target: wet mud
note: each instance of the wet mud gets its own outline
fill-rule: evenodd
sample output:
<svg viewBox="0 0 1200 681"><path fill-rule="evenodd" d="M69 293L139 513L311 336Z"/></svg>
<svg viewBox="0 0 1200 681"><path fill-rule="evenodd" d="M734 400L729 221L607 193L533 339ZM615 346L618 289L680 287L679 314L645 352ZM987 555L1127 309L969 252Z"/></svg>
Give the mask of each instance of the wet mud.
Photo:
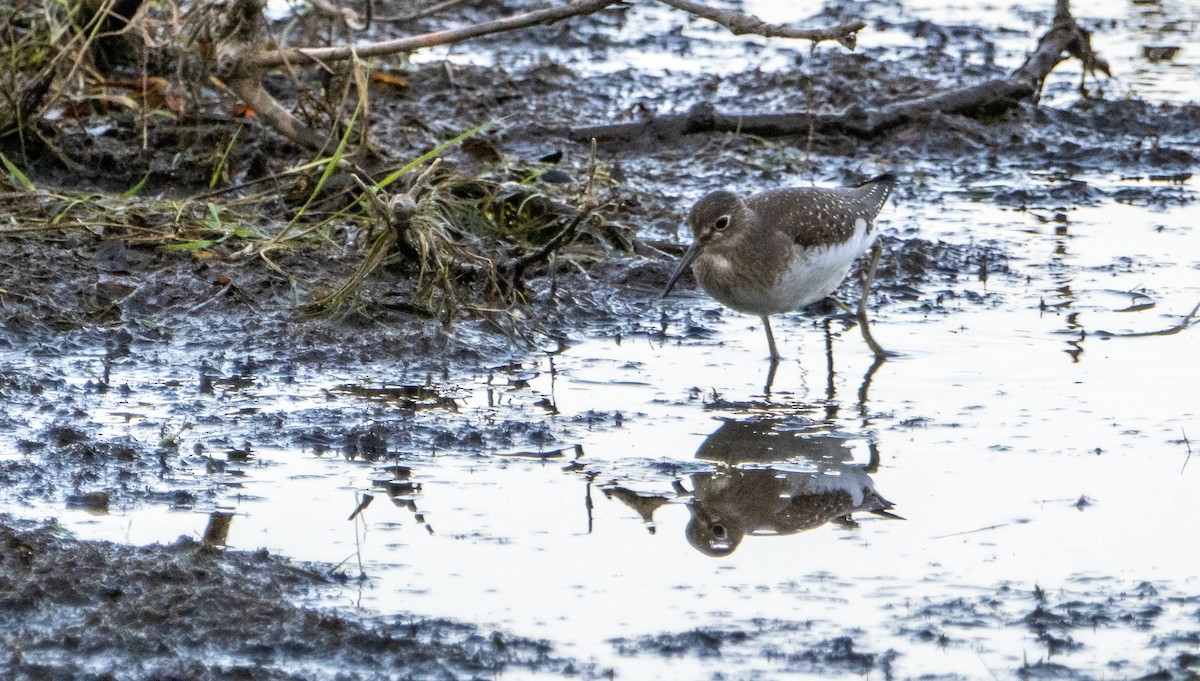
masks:
<svg viewBox="0 0 1200 681"><path fill-rule="evenodd" d="M363 620L317 607L314 596L333 582L325 567L296 565L262 550L252 553L227 551L185 537L170 545L133 547L103 542L80 542L56 524L36 525L3 516L0 521L0 616L6 631L0 673L11 679L245 679L493 678L507 670L543 671L571 675L573 663L553 657L548 644L477 629L461 623L403 617Z"/></svg>
<svg viewBox="0 0 1200 681"><path fill-rule="evenodd" d="M587 653L425 612L369 617L322 604L322 594L359 576L353 566L290 562L269 553L224 550L220 514L257 495L252 480L293 450L368 471L370 493L393 504L404 524L439 533L422 494L441 452L483 469L546 463L597 492L596 498L629 510L628 522L656 532L656 515L686 508L684 543L704 557L728 555L742 544L819 531L853 532L859 523L904 522L905 502L874 481L880 454L873 439L828 426L832 401L781 411L768 395L748 400L693 388L688 402L739 417L721 421L690 460L595 459L583 450L585 435L656 419L644 406L602 407L561 418L553 396L528 386L553 376L555 356L589 341L674 343L715 338L727 313L663 306L657 298L684 246L680 214L695 198L717 187L744 190L798 182L846 183L888 168L904 175L893 200L900 204L984 203L1030 216L1068 238L1075 207L1120 204L1155 211L1194 204L1200 107L1098 93L1073 97L1078 74L1068 62L1040 106L1031 104L991 120L946 117L910 123L877 138L759 139L733 135L701 135L598 149L611 178L605 218L629 243L530 273L525 306L503 319L462 311L442 320L413 312L417 289L410 270L384 267L374 272L361 291L364 313L337 319L310 319L302 303L350 277L361 260L355 248L306 247L272 252L272 262L238 259L231 244L203 256L132 238L127 219L118 230L48 230L0 237L0 500L17 517L78 509L101 516L146 509L218 519L172 544L143 546L78 540L60 526L0 516L0 673L9 678L413 678L598 677L614 673ZM507 121L480 135L482 145L448 150L447 165L464 176L502 182L513 166L555 156L543 187L584 182L592 150L570 139L570 129L711 105L729 111L803 110L814 101L831 110L937 92L956 83L1004 74L1011 45L1029 45L1036 36L906 19L856 4L830 3L817 18L833 20L872 11L875 29L909 36L909 45L793 51L790 69L746 68L699 73L597 68L633 50L709 57L730 48L712 32L693 39L675 31L632 39L623 12L478 43L478 64L416 63L402 88L374 92L374 139L393 158L409 158L486 120ZM820 618L763 619L607 640L611 656L702 661L702 676L765 666L791 676L893 678L898 659L926 678L979 678L995 667L1021 678L1092 679L1098 666L1115 678L1191 679L1200 672L1200 597L1174 586L1102 576L1050 593L1000 583L984 594L940 574L945 598L907 598L902 581L883 578L869 597L889 602L889 645ZM138 116L109 113L103 128L63 126L55 143L84 170L68 171L46 156L28 171L39 185L120 193L147 177L147 193L166 198L198 193L209 183L214 151L227 141L227 124L158 122L145 131ZM885 254L870 295L872 307L909 320L1001 306L1003 295L978 283L1027 281L1042 269L990 235L949 240L924 236L921 224L881 220ZM308 159L259 125L242 128L236 159L243 181L265 176ZM63 203L4 194L10 222L56 216ZM1072 666L1121 636L1152 655ZM857 332L830 305L808 310L827 340ZM260 219L268 232L287 224L304 194L280 195ZM853 599L848 579L807 575L828 589L800 597L812 603ZM976 653L980 667L939 673L938 655L948 649ZM865 424L873 366L842 410L860 409ZM168 221L164 206L139 205L148 225ZM1036 640L1018 656L1006 642ZM466 540L503 543L482 530ZM752 63L761 47L737 48ZM857 276L840 293L857 298ZM896 427L925 428L921 415Z"/></svg>

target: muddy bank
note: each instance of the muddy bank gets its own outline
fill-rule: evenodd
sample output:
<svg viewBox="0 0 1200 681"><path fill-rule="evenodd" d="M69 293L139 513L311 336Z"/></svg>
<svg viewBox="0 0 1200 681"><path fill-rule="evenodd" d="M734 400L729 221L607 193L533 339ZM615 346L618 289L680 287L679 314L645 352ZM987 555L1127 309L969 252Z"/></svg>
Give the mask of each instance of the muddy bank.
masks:
<svg viewBox="0 0 1200 681"><path fill-rule="evenodd" d="M335 679L410 678L488 679L519 670L593 678L588 669L553 655L547 643L477 629L466 624L396 615L366 621L315 606L314 594L333 582L320 566L299 566L265 552L223 551L183 537L173 544L138 547L74 540L60 526L33 524L0 517L0 623L4 632L0 674L9 679Z"/></svg>
<svg viewBox="0 0 1200 681"><path fill-rule="evenodd" d="M325 566L297 564L267 553L221 550L184 537L172 544L137 547L75 540L61 526L0 518L0 614L5 654L0 656L0 673L11 679L109 679L118 668L122 679L321 679L430 678L485 679L530 673L559 678L609 678L612 672L557 654L550 644L455 622L394 613L367 618L320 606L320 595L345 576L331 577ZM807 597L809 619L765 619L608 641L619 657L701 662L731 671L767 667L780 674L891 677L894 664L934 670L947 652L973 651L983 668L1012 670L1017 678L1094 679L1091 673L1073 668L1073 659L1094 654L1097 643L1122 637L1133 659L1111 656L1106 667L1121 678L1192 679L1200 667L1196 627L1181 624L1200 618L1200 598L1147 582L1132 584L1106 578L1079 578L1059 592L998 586L985 592L948 584L945 599L895 600L893 613L878 625L908 643L904 651L882 647L864 631L840 630L822 617L823 604L855 592L851 584L827 574ZM1019 659L1000 631L1035 642ZM874 587L872 598L895 599L897 584L885 579ZM978 678L973 673L940 673L938 679ZM795 584L799 592L809 592L812 581Z"/></svg>

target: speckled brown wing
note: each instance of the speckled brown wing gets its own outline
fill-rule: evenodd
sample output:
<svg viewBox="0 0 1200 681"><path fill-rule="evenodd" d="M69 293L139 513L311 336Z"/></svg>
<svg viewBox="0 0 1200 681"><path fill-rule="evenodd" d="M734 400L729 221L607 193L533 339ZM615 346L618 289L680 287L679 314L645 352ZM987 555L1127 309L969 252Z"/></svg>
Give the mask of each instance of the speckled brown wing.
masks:
<svg viewBox="0 0 1200 681"><path fill-rule="evenodd" d="M780 533L792 533L814 529L836 518L847 515L855 510L852 497L847 491L835 490L822 493L797 495L779 512L776 519Z"/></svg>
<svg viewBox="0 0 1200 681"><path fill-rule="evenodd" d="M895 182L895 177L887 173L855 187L835 188L789 188L765 191L750 197L746 200L747 205L774 228L784 233L798 245L805 247L819 247L846 242L854 232L856 219L863 219L870 225L885 203Z"/></svg>

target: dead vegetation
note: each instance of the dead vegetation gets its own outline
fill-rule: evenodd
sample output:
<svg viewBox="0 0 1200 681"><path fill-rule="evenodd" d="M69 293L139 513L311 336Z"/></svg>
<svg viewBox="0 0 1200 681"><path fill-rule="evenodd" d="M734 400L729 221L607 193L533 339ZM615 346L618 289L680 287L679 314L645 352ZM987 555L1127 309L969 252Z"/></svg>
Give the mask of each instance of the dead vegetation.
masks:
<svg viewBox="0 0 1200 681"><path fill-rule="evenodd" d="M0 47L4 62L0 94L10 105L0 123L0 153L12 190L3 196L12 220L0 229L0 237L42 238L78 229L128 248L187 252L196 260L234 264L260 261L299 290L298 306L310 314L371 314L360 290L370 273L384 266L408 272L416 283L410 300L401 304L408 311L449 321L465 310L488 313L523 304L523 278L551 260L576 262L592 249L628 248L630 236L604 219L612 188L603 167L593 162L584 181L540 182L553 163L504 162L494 151L484 171L464 174L451 168L435 169L439 155L486 130L490 122L467 131L414 158L395 160L371 138L372 88L403 85L403 79L364 62L354 46L343 52L347 59L259 47L285 41L264 28L261 2L212 0L155 6L120 0L103 0L43 7L18 3L0 11L0 21L12 39ZM85 163L121 162L63 148L55 132L62 126L109 126L108 119L139 126L143 150L188 143L172 162L201 168L208 186L171 187L175 173L152 164L143 179L122 191L76 191L21 168L82 170ZM278 256L298 250L343 256L361 247L366 256L348 279L332 288L278 263ZM302 148L285 150L295 163L282 171L243 152L241 132L260 121ZM292 75L292 104L284 107L262 87L265 71L281 66ZM201 132L190 140L161 138L154 120L162 118ZM555 10L499 23L491 31L553 19ZM573 5L556 11L565 17L584 9Z"/></svg>

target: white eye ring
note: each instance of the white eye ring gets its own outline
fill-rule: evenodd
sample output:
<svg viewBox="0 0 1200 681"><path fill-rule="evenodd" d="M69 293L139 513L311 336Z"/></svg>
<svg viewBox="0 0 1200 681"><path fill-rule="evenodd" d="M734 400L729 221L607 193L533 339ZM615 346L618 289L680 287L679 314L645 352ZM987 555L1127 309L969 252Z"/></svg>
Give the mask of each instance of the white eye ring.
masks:
<svg viewBox="0 0 1200 681"><path fill-rule="evenodd" d="M716 219L714 225L715 229L719 231L727 228L730 222L730 215L722 215Z"/></svg>

